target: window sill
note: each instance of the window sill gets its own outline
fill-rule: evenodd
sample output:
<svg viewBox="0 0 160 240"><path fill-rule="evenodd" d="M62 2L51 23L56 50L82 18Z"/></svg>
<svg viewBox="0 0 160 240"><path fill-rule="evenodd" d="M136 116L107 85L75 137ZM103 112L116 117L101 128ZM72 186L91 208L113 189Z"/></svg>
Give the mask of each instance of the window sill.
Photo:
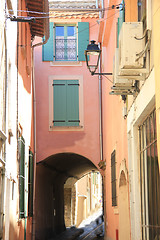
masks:
<svg viewBox="0 0 160 240"><path fill-rule="evenodd" d="M55 62L50 62L50 66L56 67L58 66L62 67L60 66L82 66L82 62L78 61L53 61Z"/></svg>
<svg viewBox="0 0 160 240"><path fill-rule="evenodd" d="M50 126L49 131L83 131L84 129L84 127L82 126Z"/></svg>

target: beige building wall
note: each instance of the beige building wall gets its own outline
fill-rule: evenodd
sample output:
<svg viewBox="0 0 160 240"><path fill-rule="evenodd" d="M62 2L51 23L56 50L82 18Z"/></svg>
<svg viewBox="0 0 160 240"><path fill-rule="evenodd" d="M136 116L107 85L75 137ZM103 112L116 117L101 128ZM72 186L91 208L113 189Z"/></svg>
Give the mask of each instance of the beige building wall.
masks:
<svg viewBox="0 0 160 240"><path fill-rule="evenodd" d="M4 13L5 7L5 1L3 0L1 1L0 2L0 239L2 238L3 234L4 213L4 192L5 194L4 187L4 183L5 179L4 175L5 171L5 154L4 156L5 150L4 146L6 139L6 110L5 106L6 100L6 38L5 21L5 17Z"/></svg>
<svg viewBox="0 0 160 240"><path fill-rule="evenodd" d="M159 66L160 60L160 33L159 29L160 19L160 1L158 0L154 0L153 3L153 42L154 60L155 77L156 101L156 111L157 129L157 139L158 155L158 159L160 159L160 64ZM159 165L160 167L160 164Z"/></svg>

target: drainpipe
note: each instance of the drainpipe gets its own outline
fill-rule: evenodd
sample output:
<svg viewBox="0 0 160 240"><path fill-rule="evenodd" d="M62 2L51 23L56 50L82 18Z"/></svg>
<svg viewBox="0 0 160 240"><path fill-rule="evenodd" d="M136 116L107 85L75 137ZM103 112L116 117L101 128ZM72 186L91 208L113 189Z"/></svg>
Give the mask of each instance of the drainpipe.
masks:
<svg viewBox="0 0 160 240"><path fill-rule="evenodd" d="M35 82L34 71L33 64L34 60L34 56L33 51L34 53L34 48L32 48L32 57L31 55L32 59L31 58L32 62L32 78L33 94L33 117L34 121L33 123L34 127L33 125L34 133L34 172L33 177L34 175L33 186L33 208L32 225L32 240L36 239L35 238L35 193L36 177L36 103L35 86Z"/></svg>
<svg viewBox="0 0 160 240"><path fill-rule="evenodd" d="M102 75L99 75L99 107L100 111L99 109L100 126L100 161L101 161L105 160L103 158L103 118L102 120L103 115L102 102ZM104 174L102 177L102 191L103 207L103 215L104 217L104 213L106 217L105 206L105 201L106 203L105 195L105 191L106 187L105 182L105 171ZM102 71L101 63L101 59L100 57L99 64L99 73L103 72ZM106 218L104 218L104 226L106 226ZM101 45L102 44L98 43L99 49L101 49ZM105 236L106 236L106 232L105 231ZM103 229L105 230L105 228Z"/></svg>
<svg viewBox="0 0 160 240"><path fill-rule="evenodd" d="M49 38L49 34L47 31L47 34L45 36L45 41L40 42L35 44L31 46L32 48L32 78L33 94L33 107L34 123L33 121L34 127L33 125L34 133L34 173L33 190L33 209L32 226L32 240L35 240L35 195L36 179L36 98L35 83L34 66L34 49L35 47L44 45L48 40Z"/></svg>
<svg viewBox="0 0 160 240"><path fill-rule="evenodd" d="M99 122L100 126L99 125L100 129L100 137L99 135L100 139L100 161L103 161L103 138L102 123L102 75L99 75L99 112L100 124ZM101 58L99 61L99 73L101 73ZM101 49L100 43L98 44L100 49Z"/></svg>
<svg viewBox="0 0 160 240"><path fill-rule="evenodd" d="M33 121L34 126L33 127L34 131L33 135L34 133L34 173L33 190L33 208L32 225L32 240L35 240L35 196L36 178L36 154L37 156L36 149L36 98L35 83L34 66L34 49L35 47L44 45L48 40L49 38L49 22L47 18L45 19L44 20L44 31L45 41L41 41L41 42L35 44L34 45L32 40L31 46L32 50L31 54L32 68L32 77L33 95L33 107L34 123ZM49 12L49 8L48 1L43 0L44 6L44 12Z"/></svg>

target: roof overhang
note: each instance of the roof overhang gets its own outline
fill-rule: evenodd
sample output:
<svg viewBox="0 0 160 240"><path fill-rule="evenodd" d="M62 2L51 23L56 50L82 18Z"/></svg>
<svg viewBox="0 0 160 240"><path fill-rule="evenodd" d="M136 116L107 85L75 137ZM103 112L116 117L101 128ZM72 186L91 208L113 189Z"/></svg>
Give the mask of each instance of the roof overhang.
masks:
<svg viewBox="0 0 160 240"><path fill-rule="evenodd" d="M28 11L28 16L37 18L36 19L36 21L30 23L30 27L32 36L32 38L35 36L43 37L44 35L47 39L49 36L49 5L48 0L26 0L26 6L29 12Z"/></svg>

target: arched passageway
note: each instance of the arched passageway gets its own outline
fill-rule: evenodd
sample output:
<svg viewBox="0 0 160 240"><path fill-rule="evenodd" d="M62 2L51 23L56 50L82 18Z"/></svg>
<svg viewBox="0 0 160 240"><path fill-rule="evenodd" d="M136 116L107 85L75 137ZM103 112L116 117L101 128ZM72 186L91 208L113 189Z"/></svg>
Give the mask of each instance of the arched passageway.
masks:
<svg viewBox="0 0 160 240"><path fill-rule="evenodd" d="M83 156L73 153L60 153L51 156L37 164L36 173L36 198L35 207L36 237L37 240L48 239L61 232L65 230L64 211L64 185L66 181L70 178L75 179L76 182L79 179L84 175L89 172L97 170L96 166L88 159Z"/></svg>

